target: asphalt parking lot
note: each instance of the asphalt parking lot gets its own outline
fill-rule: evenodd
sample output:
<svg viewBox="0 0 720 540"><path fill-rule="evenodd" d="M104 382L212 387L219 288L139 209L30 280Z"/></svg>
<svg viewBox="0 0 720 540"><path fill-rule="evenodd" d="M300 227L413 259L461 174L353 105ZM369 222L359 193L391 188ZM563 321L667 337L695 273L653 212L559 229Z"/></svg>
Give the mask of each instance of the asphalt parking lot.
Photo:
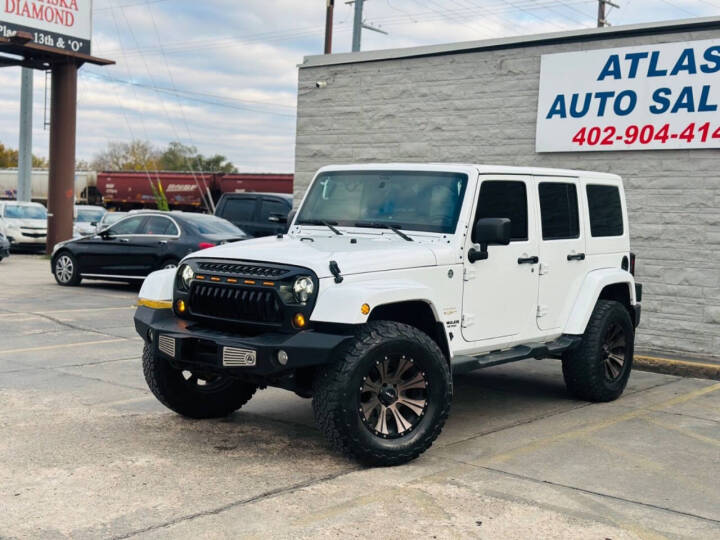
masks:
<svg viewBox="0 0 720 540"><path fill-rule="evenodd" d="M261 390L244 409L221 421L186 421L163 408L146 389L140 366L141 343L131 323L137 288L89 281L78 288L60 288L50 276L48 261L38 256L14 255L0 264L0 439L0 537L72 538L367 537L594 538L718 538L720 527L720 382L635 371L625 395L615 403L590 405L567 397L558 362L530 360L457 377L453 409L443 434L430 451L410 465L388 469L365 469L332 453L313 423L310 401L279 390Z"/></svg>

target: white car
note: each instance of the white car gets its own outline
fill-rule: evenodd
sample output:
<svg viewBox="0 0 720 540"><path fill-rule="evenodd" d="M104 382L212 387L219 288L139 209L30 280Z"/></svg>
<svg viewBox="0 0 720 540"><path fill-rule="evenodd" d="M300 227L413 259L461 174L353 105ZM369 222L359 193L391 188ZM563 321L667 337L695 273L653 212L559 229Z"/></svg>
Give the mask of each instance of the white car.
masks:
<svg viewBox="0 0 720 540"><path fill-rule="evenodd" d="M385 466L407 462L427 450L440 432L450 409L453 374L531 358L561 358L565 384L572 395L593 402L613 401L622 394L631 372L635 329L640 319L641 286L635 283L623 182L617 175L581 171L458 164L371 164L326 167L318 171L287 234L222 246L187 255L177 269L151 273L141 288L134 326L144 340L143 370L150 389L168 408L191 418L226 416L244 405L259 387L276 386L312 399L317 423L335 448L366 463Z"/></svg>
<svg viewBox="0 0 720 540"><path fill-rule="evenodd" d="M74 216L73 237L79 237L88 236L96 234L98 224L107 212L105 208L99 206L85 205L75 205Z"/></svg>
<svg viewBox="0 0 720 540"><path fill-rule="evenodd" d="M6 237L12 247L44 249L46 245L47 235L47 210L42 204L31 202L0 201L0 230Z"/></svg>

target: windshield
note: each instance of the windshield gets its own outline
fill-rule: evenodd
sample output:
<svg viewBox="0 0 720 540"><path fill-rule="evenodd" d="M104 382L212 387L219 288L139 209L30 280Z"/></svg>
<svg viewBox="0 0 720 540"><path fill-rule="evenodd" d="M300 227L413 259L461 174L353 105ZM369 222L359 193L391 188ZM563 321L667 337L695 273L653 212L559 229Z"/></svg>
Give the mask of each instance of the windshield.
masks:
<svg viewBox="0 0 720 540"><path fill-rule="evenodd" d="M40 206L6 205L4 213L4 217L18 219L47 219L47 212L45 208Z"/></svg>
<svg viewBox="0 0 720 540"><path fill-rule="evenodd" d="M86 223L99 222L104 214L105 212L102 210L95 210L89 209L87 210L78 210L77 215L76 222L82 223Z"/></svg>
<svg viewBox="0 0 720 540"><path fill-rule="evenodd" d="M401 229L441 233L454 233L461 208L467 181L466 174L426 171L338 171L324 173L317 178L308 194L297 220L297 224L320 224L324 221L335 225L348 226L385 227L390 226Z"/></svg>
<svg viewBox="0 0 720 540"><path fill-rule="evenodd" d="M242 235L245 233L242 230L224 219L209 215L199 214L195 216L183 216L200 234L231 234Z"/></svg>

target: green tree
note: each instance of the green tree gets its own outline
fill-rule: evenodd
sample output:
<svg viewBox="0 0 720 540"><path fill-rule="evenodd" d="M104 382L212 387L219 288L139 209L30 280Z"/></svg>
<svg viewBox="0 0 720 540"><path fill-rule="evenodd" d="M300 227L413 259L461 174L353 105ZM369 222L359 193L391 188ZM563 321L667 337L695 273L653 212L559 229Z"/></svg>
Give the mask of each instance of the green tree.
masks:
<svg viewBox="0 0 720 540"><path fill-rule="evenodd" d="M0 142L0 168L13 168L18 166L19 152L17 150L6 147ZM32 167L41 169L49 167L47 159L33 155L32 156Z"/></svg>
<svg viewBox="0 0 720 540"><path fill-rule="evenodd" d="M92 168L96 170L115 171L132 171L157 170L161 154L148 141L134 140L128 143L110 142L106 149L96 154L91 164Z"/></svg>

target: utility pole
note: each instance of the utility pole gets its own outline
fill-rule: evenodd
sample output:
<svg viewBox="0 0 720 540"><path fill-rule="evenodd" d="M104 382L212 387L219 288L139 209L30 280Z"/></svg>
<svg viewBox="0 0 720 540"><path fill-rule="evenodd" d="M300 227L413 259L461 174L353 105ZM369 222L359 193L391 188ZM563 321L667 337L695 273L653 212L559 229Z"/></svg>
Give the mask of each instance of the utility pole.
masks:
<svg viewBox="0 0 720 540"><path fill-rule="evenodd" d="M20 134L19 140L18 175L16 197L18 201L25 202L31 201L32 148L32 124L33 102L33 69L24 67L23 66L21 76Z"/></svg>
<svg viewBox="0 0 720 540"><path fill-rule="evenodd" d="M333 21L334 6L335 0L327 0L326 13L325 43L324 48L324 54L332 54L332 43Z"/></svg>
<svg viewBox="0 0 720 540"><path fill-rule="evenodd" d="M364 0L355 0L354 5L354 22L353 27L352 50L354 52L360 51L361 45L361 38L363 14Z"/></svg>
<svg viewBox="0 0 720 540"><path fill-rule="evenodd" d="M609 5L618 9L621 7L610 0L598 0L598 13L597 24L598 28L601 28L611 26L606 17L606 6Z"/></svg>
<svg viewBox="0 0 720 540"><path fill-rule="evenodd" d="M383 34L388 35L388 33L382 29L371 26L363 21L363 14L364 2L367 0L351 0L346 2L346 4L354 4L354 17L353 32L352 51L357 52L361 50L361 34L363 28Z"/></svg>

